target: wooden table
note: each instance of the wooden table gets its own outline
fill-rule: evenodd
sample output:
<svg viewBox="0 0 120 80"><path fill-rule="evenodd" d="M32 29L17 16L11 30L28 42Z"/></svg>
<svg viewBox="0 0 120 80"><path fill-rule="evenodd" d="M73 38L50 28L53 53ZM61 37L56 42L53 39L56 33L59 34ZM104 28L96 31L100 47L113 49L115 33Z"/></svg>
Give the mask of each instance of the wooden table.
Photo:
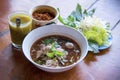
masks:
<svg viewBox="0 0 120 80"><path fill-rule="evenodd" d="M120 0L18 0L1 0L0 3L0 80L120 80L120 11ZM57 7L61 9L61 14L62 16L66 16L74 9L75 9L77 3L80 3L84 9L86 9L85 8L89 10L93 8L97 8L96 11L95 16L96 16L105 20L109 21L111 24L111 26L113 38L112 46L105 50L99 52L101 53L95 54L89 52L85 59L75 67L72 69L68 71L60 73L51 73L45 72L37 68L26 59L22 52L22 50L19 51L12 47L11 42L9 30L8 21L7 16L13 11L20 10L24 10L29 11L33 6L44 4L51 5L57 8Z"/></svg>

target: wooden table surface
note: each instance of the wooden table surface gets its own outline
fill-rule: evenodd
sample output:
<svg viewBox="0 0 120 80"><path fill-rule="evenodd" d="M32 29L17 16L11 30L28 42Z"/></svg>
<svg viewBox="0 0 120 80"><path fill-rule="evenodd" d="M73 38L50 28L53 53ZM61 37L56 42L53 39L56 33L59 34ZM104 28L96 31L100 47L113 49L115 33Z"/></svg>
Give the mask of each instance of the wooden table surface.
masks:
<svg viewBox="0 0 120 80"><path fill-rule="evenodd" d="M0 80L120 80L120 11L120 0L0 0ZM22 52L22 50L19 51L12 47L11 42L9 30L8 21L7 16L13 11L20 10L24 10L28 11L33 7L37 5L45 4L53 6L57 8L60 8L62 17L63 16L67 16L73 9L75 9L77 3L80 3L84 9L88 9L89 10L93 8L96 8L96 11L95 16L107 21L111 22L111 26L113 38L112 46L105 50L99 52L101 53L95 54L89 52L88 54L83 61L76 66L70 70L65 72L59 73L49 73L41 70L37 68L26 59Z"/></svg>

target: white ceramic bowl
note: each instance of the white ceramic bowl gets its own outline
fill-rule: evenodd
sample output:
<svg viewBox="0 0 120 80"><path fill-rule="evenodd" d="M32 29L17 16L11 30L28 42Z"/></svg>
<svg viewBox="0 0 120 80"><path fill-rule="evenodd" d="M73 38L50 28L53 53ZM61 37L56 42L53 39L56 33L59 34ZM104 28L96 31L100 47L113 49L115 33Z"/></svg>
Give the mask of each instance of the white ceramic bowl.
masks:
<svg viewBox="0 0 120 80"><path fill-rule="evenodd" d="M57 19L59 15L58 10L55 8L51 6L47 5L39 5L35 7L34 7L29 11L31 12L29 12L32 17L33 23L33 28L36 28L44 25L53 23L57 23ZM34 12L39 10L40 11L48 12L56 16L51 20L46 21L40 20L35 19L32 15L33 13Z"/></svg>
<svg viewBox="0 0 120 80"><path fill-rule="evenodd" d="M63 25L48 25L46 26L40 27L35 29L28 34L25 38L23 42L22 47L24 54L29 61L34 64L34 65L40 69L41 69L48 72L60 72L65 71L70 69L76 65L84 59L87 54L88 50L88 43L84 36L82 35L83 34L71 28L67 27ZM80 47L81 49L81 56L79 60L73 64L69 65L70 66L60 67L56 67L54 68L50 67L46 67L38 64L33 61L30 55L30 51L31 47L35 41L43 37L48 36L50 35L62 35L70 38L77 42L77 43Z"/></svg>

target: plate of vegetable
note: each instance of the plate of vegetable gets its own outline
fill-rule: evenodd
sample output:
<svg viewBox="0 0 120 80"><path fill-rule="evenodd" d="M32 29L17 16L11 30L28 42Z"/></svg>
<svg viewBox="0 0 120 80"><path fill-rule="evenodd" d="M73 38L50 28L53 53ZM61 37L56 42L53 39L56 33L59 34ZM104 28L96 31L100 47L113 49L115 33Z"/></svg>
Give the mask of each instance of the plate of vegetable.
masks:
<svg viewBox="0 0 120 80"><path fill-rule="evenodd" d="M110 24L105 21L104 21L101 19L93 16L94 12L95 14L95 9L89 10L89 11L85 9L86 10L82 10L82 8L80 4L77 4L77 6L75 10L73 11L72 12L67 18L63 18L60 14L58 18L61 23L69 27L71 27L78 31L82 32L84 36L85 36L88 41L89 45L89 51L91 51L95 53L99 53L100 50L103 50L109 48L111 46L113 37L112 36L110 26ZM59 7L58 9L59 13L60 13Z"/></svg>

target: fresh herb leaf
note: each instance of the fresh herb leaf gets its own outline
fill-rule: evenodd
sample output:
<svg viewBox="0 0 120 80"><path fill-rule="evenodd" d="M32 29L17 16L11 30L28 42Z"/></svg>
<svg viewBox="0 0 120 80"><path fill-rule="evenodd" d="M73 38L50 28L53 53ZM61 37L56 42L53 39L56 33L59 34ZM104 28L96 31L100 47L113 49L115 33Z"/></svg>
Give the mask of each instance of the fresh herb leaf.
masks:
<svg viewBox="0 0 120 80"><path fill-rule="evenodd" d="M47 39L44 40L44 44L47 45L50 43L52 43L56 40L52 39L47 38Z"/></svg>
<svg viewBox="0 0 120 80"><path fill-rule="evenodd" d="M75 21L74 17L70 15L70 16L67 17L67 20L73 22Z"/></svg>
<svg viewBox="0 0 120 80"><path fill-rule="evenodd" d="M88 16L88 13L86 9L85 8L84 13L83 11L84 16Z"/></svg>
<svg viewBox="0 0 120 80"><path fill-rule="evenodd" d="M53 58L54 57L54 53L52 52L50 52L46 54L49 58Z"/></svg>
<svg viewBox="0 0 120 80"><path fill-rule="evenodd" d="M39 60L34 61L39 64L41 64L43 63Z"/></svg>
<svg viewBox="0 0 120 80"><path fill-rule="evenodd" d="M77 4L76 11L74 13L77 21L80 21L82 18L82 10L81 5Z"/></svg>
<svg viewBox="0 0 120 80"><path fill-rule="evenodd" d="M47 39L44 40L44 44L47 45L53 40L47 38Z"/></svg>
<svg viewBox="0 0 120 80"><path fill-rule="evenodd" d="M93 51L95 53L99 53L99 48L98 44L92 42L88 42L89 44L89 46L92 52Z"/></svg>
<svg viewBox="0 0 120 80"><path fill-rule="evenodd" d="M59 20L63 24L68 26L70 26L74 28L76 28L76 24L75 24L75 18L71 15L66 18L63 18L59 15L58 19L59 19ZM58 8L58 11L59 11L59 8ZM60 14L60 13L59 14Z"/></svg>
<svg viewBox="0 0 120 80"><path fill-rule="evenodd" d="M52 51L55 47L55 42L53 42L52 45L51 49Z"/></svg>
<svg viewBox="0 0 120 80"><path fill-rule="evenodd" d="M62 24L67 25L67 21L63 18L61 17L60 13L60 9L58 7L57 9L59 13L59 17L58 18L59 20Z"/></svg>
<svg viewBox="0 0 120 80"><path fill-rule="evenodd" d="M47 54L48 57L53 58L54 58L55 54L56 55L60 57L64 55L65 54L56 50L54 50L48 53Z"/></svg>
<svg viewBox="0 0 120 80"><path fill-rule="evenodd" d="M96 9L91 9L93 10L88 11L88 15L92 17L95 12Z"/></svg>
<svg viewBox="0 0 120 80"><path fill-rule="evenodd" d="M75 11L71 11L73 12L67 17L71 16L74 20L75 21L80 21L82 18L82 10L81 5L77 4L76 10Z"/></svg>
<svg viewBox="0 0 120 80"><path fill-rule="evenodd" d="M110 27L110 23L106 23L106 27L110 28L108 27Z"/></svg>
<svg viewBox="0 0 120 80"><path fill-rule="evenodd" d="M58 60L55 58L57 57L53 58L54 61Z"/></svg>
<svg viewBox="0 0 120 80"><path fill-rule="evenodd" d="M82 8L80 4L77 4L76 11L78 11L81 15L82 13Z"/></svg>
<svg viewBox="0 0 120 80"><path fill-rule="evenodd" d="M60 57L64 55L65 54L56 50L54 50L53 53L58 56Z"/></svg>
<svg viewBox="0 0 120 80"><path fill-rule="evenodd" d="M83 18L87 16L91 16L92 17L95 12L96 9L91 9L93 10L87 11L86 8L83 12Z"/></svg>

